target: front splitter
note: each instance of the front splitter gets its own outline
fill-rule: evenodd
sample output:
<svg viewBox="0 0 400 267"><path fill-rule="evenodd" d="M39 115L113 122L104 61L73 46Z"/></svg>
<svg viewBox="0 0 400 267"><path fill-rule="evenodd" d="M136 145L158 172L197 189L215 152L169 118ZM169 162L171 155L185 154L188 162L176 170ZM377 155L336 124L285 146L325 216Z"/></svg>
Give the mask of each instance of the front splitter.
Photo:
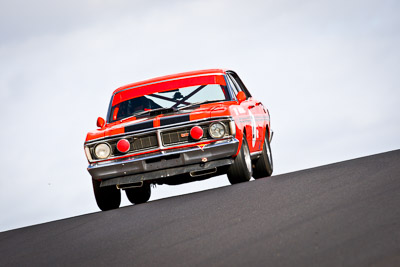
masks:
<svg viewBox="0 0 400 267"><path fill-rule="evenodd" d="M205 171L224 166L227 166L232 164L234 160L232 159L220 159L222 160L217 160L209 162L204 163L178 167L160 170L138 174L120 177L104 180L102 181L100 186L102 187L106 186L119 185L138 183L145 181L154 180L158 179L171 177L183 174L194 172Z"/></svg>

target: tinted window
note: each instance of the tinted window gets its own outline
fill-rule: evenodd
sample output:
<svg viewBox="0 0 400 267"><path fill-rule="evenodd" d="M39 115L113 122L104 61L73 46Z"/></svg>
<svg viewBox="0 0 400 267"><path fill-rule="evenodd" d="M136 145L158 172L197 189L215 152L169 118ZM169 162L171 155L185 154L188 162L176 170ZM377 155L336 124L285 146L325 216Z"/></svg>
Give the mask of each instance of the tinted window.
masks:
<svg viewBox="0 0 400 267"><path fill-rule="evenodd" d="M236 100L236 96L240 90L240 86L239 88L238 85L233 82L232 78L228 75L227 78L229 85L233 90L235 97Z"/></svg>
<svg viewBox="0 0 400 267"><path fill-rule="evenodd" d="M244 92L247 97L248 98L252 96L245 86L241 80L236 73L230 72L228 75L232 80L234 83L239 89L239 90Z"/></svg>

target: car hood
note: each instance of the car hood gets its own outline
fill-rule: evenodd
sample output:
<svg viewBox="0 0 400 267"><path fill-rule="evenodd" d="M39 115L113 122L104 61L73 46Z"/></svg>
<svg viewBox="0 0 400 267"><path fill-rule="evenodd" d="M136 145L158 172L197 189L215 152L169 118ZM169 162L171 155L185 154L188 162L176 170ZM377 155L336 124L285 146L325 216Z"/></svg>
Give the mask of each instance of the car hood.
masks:
<svg viewBox="0 0 400 267"><path fill-rule="evenodd" d="M148 129L152 129L160 127L193 121L210 118L213 117L226 116L230 114L229 109L229 105L226 103L217 104L213 103L211 104L201 105L200 107L192 109L186 109L176 112L176 113L160 115L155 117L135 118L135 117L124 120L111 123L100 129L95 130L88 133L86 138L86 142L94 140L130 132L142 131Z"/></svg>

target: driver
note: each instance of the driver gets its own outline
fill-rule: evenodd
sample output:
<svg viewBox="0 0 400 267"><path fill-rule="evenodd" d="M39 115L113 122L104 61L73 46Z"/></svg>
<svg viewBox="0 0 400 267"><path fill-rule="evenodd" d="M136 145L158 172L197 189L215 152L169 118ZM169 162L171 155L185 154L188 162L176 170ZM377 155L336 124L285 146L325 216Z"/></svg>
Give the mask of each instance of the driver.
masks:
<svg viewBox="0 0 400 267"><path fill-rule="evenodd" d="M161 106L156 103L152 100L144 96L142 96L137 98L131 99L131 107L133 110L131 109L132 113L139 111L148 110L152 109L161 108Z"/></svg>

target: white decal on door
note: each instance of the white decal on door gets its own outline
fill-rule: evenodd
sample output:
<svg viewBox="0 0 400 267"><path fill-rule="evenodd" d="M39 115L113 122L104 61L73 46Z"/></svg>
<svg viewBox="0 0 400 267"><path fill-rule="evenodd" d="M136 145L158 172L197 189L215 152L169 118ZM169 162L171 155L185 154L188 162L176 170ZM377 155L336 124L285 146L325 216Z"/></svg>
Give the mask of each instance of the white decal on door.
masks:
<svg viewBox="0 0 400 267"><path fill-rule="evenodd" d="M252 126L251 124L252 130L252 147L254 147L256 142L256 136L258 135L257 130L255 119L255 118L251 111L249 109L249 113L251 118Z"/></svg>

